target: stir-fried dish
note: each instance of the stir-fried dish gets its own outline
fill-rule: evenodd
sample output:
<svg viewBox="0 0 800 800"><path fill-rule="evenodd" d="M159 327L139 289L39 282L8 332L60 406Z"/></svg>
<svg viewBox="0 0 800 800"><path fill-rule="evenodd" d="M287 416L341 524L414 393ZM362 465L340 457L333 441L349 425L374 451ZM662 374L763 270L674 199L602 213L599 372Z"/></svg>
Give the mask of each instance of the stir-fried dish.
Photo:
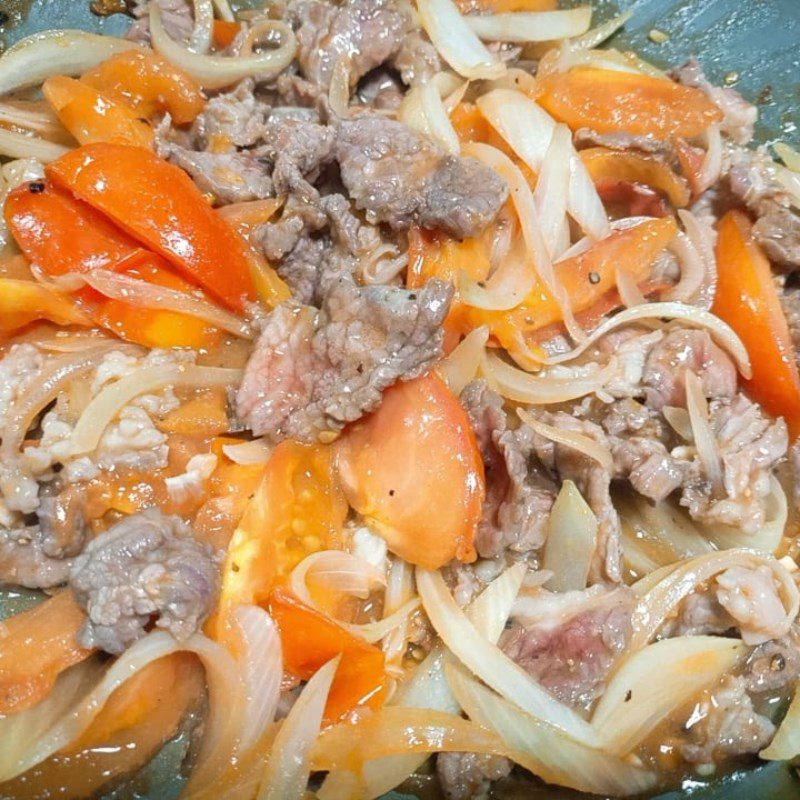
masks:
<svg viewBox="0 0 800 800"><path fill-rule="evenodd" d="M694 59L669 73L604 44L627 17L593 28L589 7L560 11L550 0L290 0L234 15L224 0L133 2L126 39L58 30L24 40L0 57L0 225L0 584L39 601L0 624L0 798L85 798L128 784L174 738L187 741L183 798L375 798L425 773L448 800L487 797L497 781L523 779L608 796L640 795L764 760L788 760L800 755L800 644L797 519L800 473L800 155L788 146L750 147L757 110L733 89L712 86Z"/></svg>

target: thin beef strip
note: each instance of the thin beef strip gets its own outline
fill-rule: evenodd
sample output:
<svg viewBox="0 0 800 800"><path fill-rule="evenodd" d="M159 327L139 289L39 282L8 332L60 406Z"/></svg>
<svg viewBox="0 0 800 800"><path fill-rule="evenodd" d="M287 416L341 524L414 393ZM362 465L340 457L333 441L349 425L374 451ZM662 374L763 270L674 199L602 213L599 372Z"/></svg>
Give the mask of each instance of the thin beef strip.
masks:
<svg viewBox="0 0 800 800"><path fill-rule="evenodd" d="M192 34L194 22L191 4L186 0L154 0L161 12L164 28L170 38L180 41L187 41ZM133 0L131 13L135 20L128 29L125 38L146 46L150 46L150 36L149 13L150 0Z"/></svg>
<svg viewBox="0 0 800 800"><path fill-rule="evenodd" d="M43 535L37 526L9 529L0 529L0 585L20 586L32 589L49 589L65 583L69 576L71 560L46 555L43 543Z"/></svg>
<svg viewBox="0 0 800 800"><path fill-rule="evenodd" d="M114 654L121 652L143 635L152 615L159 615L155 625L167 629L176 639L184 640L197 631L216 601L218 574L217 557L209 547L195 540L190 527L177 517L167 517L156 509L150 509L124 519L90 542L82 554L72 564L69 581L78 601L89 616L77 639L83 647L95 647Z"/></svg>
<svg viewBox="0 0 800 800"><path fill-rule="evenodd" d="M265 126L270 107L254 95L254 80L249 78L240 82L234 90L212 97L194 123L193 128L194 137L206 148L220 149L224 144L240 148L256 146L265 136Z"/></svg>
<svg viewBox="0 0 800 800"><path fill-rule="evenodd" d="M483 558L490 558L501 554L507 549L517 552L526 552L541 548L545 541L550 511L556 495L556 485L547 475L536 457L530 429L524 427L513 431L508 428L501 397L489 388L485 380L476 380L464 388L460 399L467 412L479 446L486 476L487 494L483 509L483 514L475 540L476 551Z"/></svg>
<svg viewBox="0 0 800 800"><path fill-rule="evenodd" d="M766 693L774 694L792 689L800 676L800 650L795 639L790 635L763 643L755 648L746 662L744 674L748 681L747 686L748 691L755 694Z"/></svg>
<svg viewBox="0 0 800 800"><path fill-rule="evenodd" d="M436 772L445 800L487 800L491 783L507 776L510 772L513 765L511 761L503 757L475 753L443 752L436 756Z"/></svg>
<svg viewBox="0 0 800 800"><path fill-rule="evenodd" d="M365 211L369 222L384 222L397 229L418 225L429 228L441 228L459 239L477 234L496 216L508 196L508 188L495 172L473 159L445 155L429 141L401 123L378 116L365 116L339 122L336 136L335 151L343 183L356 206Z"/></svg>
<svg viewBox="0 0 800 800"><path fill-rule="evenodd" d="M316 0L300 0L291 4L288 10L289 16L296 28L300 69L304 78L321 90L327 90L336 64L342 57L349 61L351 87L355 86L359 79L375 68L385 63L398 51L405 36L412 26L411 18L391 0L349 0L340 6Z"/></svg>
<svg viewBox="0 0 800 800"><path fill-rule="evenodd" d="M520 608L511 627L500 638L500 648L560 701L573 706L586 706L602 692L606 678L618 656L624 651L631 634L631 615L636 602L635 594L626 587L610 591L597 585L587 590L553 594L546 592L529 600L526 606Z"/></svg>
<svg viewBox="0 0 800 800"><path fill-rule="evenodd" d="M266 435L276 442L288 437L304 441L314 441L322 434L337 431L379 405L383 390L398 380L421 376L442 354L443 331L441 327L454 293L451 285L433 279L423 289L412 292L389 286L357 287L351 279L339 278L326 290L321 310L292 304L281 305L268 317L247 367L237 397L237 412L256 435Z"/></svg>

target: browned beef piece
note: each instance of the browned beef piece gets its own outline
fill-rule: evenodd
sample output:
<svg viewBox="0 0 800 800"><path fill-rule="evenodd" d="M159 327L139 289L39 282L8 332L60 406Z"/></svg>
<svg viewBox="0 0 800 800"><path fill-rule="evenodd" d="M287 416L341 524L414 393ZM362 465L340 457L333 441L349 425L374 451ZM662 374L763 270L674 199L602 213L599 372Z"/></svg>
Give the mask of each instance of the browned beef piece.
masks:
<svg viewBox="0 0 800 800"><path fill-rule="evenodd" d="M351 279L339 278L326 290L321 310L292 304L280 305L268 318L247 367L237 397L237 412L256 435L265 435L277 442L288 437L302 441L315 441L322 432L336 432L379 405L383 390L398 380L421 376L442 355L443 325L453 294L452 286L437 280L430 281L423 289L411 292L396 287L384 286L357 287Z"/></svg>
<svg viewBox="0 0 800 800"><path fill-rule="evenodd" d="M509 431L501 397L489 388L485 380L476 380L465 387L460 399L469 416L480 450L485 470L487 493L483 508L483 515L475 540L476 550L481 557L490 558L503 553L507 548L516 552L528 552L542 547L545 541L550 511L556 495L556 486L545 473L536 456L529 429L523 427L515 431Z"/></svg>
<svg viewBox="0 0 800 800"><path fill-rule="evenodd" d="M644 153L656 155L672 155L671 145L660 141L651 135L639 136L623 133L613 133L601 134L589 128L581 128L574 132L573 140L578 149L589 147L604 147L616 150L637 150Z"/></svg>
<svg viewBox="0 0 800 800"><path fill-rule="evenodd" d="M491 782L505 777L509 774L513 765L511 761L503 757L473 753L443 752L436 756L436 771L442 791L446 800L487 800Z"/></svg>
<svg viewBox="0 0 800 800"><path fill-rule="evenodd" d="M10 530L0 529L0 585L20 586L32 589L48 589L65 583L69 576L71 560L49 556L45 552L41 532L37 526Z"/></svg>
<svg viewBox="0 0 800 800"><path fill-rule="evenodd" d="M771 721L754 709L752 700L747 691L747 680L741 676L727 676L722 683L702 705L698 721L689 728L689 742L681 747L681 753L687 762L697 764L710 764L721 758L756 753L768 745L775 733L775 727Z"/></svg>
<svg viewBox="0 0 800 800"><path fill-rule="evenodd" d="M56 558L65 558L79 555L89 531L86 516L86 506L87 502L85 487L80 484L72 484L58 492L54 484L45 491L40 493L40 505L36 512L40 528L43 551L46 555Z"/></svg>
<svg viewBox="0 0 800 800"><path fill-rule="evenodd" d="M796 288L782 288L779 297L782 309L786 318L794 350L796 360L800 360L800 289Z"/></svg>
<svg viewBox="0 0 800 800"><path fill-rule="evenodd" d="M742 97L740 93L734 89L715 86L708 81L698 61L692 58L673 72L673 76L680 84L702 90L708 97L724 114L721 126L722 132L735 142L741 145L749 143L753 137L755 123L758 116L757 108Z"/></svg>
<svg viewBox="0 0 800 800"><path fill-rule="evenodd" d="M398 50L404 37L412 26L411 18L390 0L350 0L341 5L315 0L300 0L291 4L289 14L297 30L298 57L303 77L316 86L327 89L336 63L342 57L349 59L351 84L355 86L359 79L375 68L387 62Z"/></svg>
<svg viewBox="0 0 800 800"><path fill-rule="evenodd" d="M476 235L495 217L508 196L508 189L496 173L473 159L445 156L430 142L401 123L380 116L365 116L340 122L337 133L335 149L343 183L357 207L366 211L368 222L386 222L397 230L417 224L428 228L440 228L459 238Z"/></svg>
<svg viewBox="0 0 800 800"><path fill-rule="evenodd" d="M181 641L198 630L216 602L218 578L218 558L210 548L194 539L190 527L177 517L167 517L156 509L149 509L124 519L90 542L82 554L73 561L69 581L78 601L88 614L88 619L77 638L83 647L95 647L114 654L119 653L143 635L151 617L157 615L156 625L166 629Z"/></svg>
<svg viewBox="0 0 800 800"><path fill-rule="evenodd" d="M501 636L500 646L508 656L521 666L555 697L570 705L586 705L601 694L607 676L615 660L625 649L631 634L631 615L636 601L635 596L627 587L608 592L597 587L583 592L572 592L551 596L553 609L547 608L548 600L543 599L536 619L515 621Z"/></svg>
<svg viewBox="0 0 800 800"><path fill-rule="evenodd" d="M166 144L161 149L168 154L169 160L187 172L202 191L210 193L220 205L262 199L273 195L273 184L265 164L248 152L224 153L202 152L192 151L175 144Z"/></svg>
<svg viewBox="0 0 800 800"><path fill-rule="evenodd" d="M436 49L422 31L414 29L406 35L393 59L393 65L400 74L403 83L410 86L426 82L443 69L444 67Z"/></svg>
<svg viewBox="0 0 800 800"><path fill-rule="evenodd" d="M172 38L179 41L187 41L191 35L194 23L191 3L187 0L155 0L161 12L163 25L168 35ZM126 33L126 38L145 45L149 46L150 42L149 16L148 12L149 0L133 0L131 13L135 19Z"/></svg>
<svg viewBox="0 0 800 800"><path fill-rule="evenodd" d="M800 217L793 209L785 207L776 202L765 201L761 206L762 213L754 224L753 233L772 262L786 267L797 268L800 264Z"/></svg>
<svg viewBox="0 0 800 800"><path fill-rule="evenodd" d="M737 386L737 375L735 366L729 356L712 340L707 331L694 329L678 329L672 331L653 347L647 358L643 378L646 389L647 404L658 411L665 406L686 407L685 372L690 370L700 377L704 394L709 398L730 398L735 394Z"/></svg>
<svg viewBox="0 0 800 800"><path fill-rule="evenodd" d="M269 106L254 95L254 79L245 79L232 91L220 94L209 99L203 111L194 122L193 131L196 137L204 147L217 147L221 144L228 143L237 148L251 147L259 143L265 137L265 125L269 110Z"/></svg>

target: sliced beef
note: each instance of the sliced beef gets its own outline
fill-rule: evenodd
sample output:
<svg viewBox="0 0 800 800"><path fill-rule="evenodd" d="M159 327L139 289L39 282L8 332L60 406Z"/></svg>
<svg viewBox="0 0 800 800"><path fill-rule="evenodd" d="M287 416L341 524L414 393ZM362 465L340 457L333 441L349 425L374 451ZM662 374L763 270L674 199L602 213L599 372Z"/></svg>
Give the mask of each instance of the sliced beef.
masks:
<svg viewBox="0 0 800 800"><path fill-rule="evenodd" d="M443 332L441 326L449 308L453 292L452 286L434 279L421 290L411 292L395 287L375 286L360 288L347 279L338 279L326 292L321 310L289 304L280 306L269 317L248 364L237 397L237 412L256 435L265 435L276 441L289 437L303 441L315 441L321 433L338 431L379 404L383 390L399 380L422 375L442 353Z"/></svg>
<svg viewBox="0 0 800 800"><path fill-rule="evenodd" d="M244 202L273 196L273 185L267 167L258 158L247 152L221 153L192 151L175 144L167 144L163 146L170 161L180 167L188 173L201 190L212 195L219 204Z"/></svg>
<svg viewBox="0 0 800 800"><path fill-rule="evenodd" d="M737 375L735 366L730 358L711 338L707 331L694 329L678 329L672 331L652 348L647 358L643 376L646 392L647 405L659 411L665 406L686 407L685 375L687 370L694 372L701 380L704 395L708 398L730 398L735 394L737 386Z"/></svg>
<svg viewBox="0 0 800 800"><path fill-rule="evenodd" d="M404 84L411 86L429 81L437 73L443 70L444 66L436 49L422 31L415 29L409 32L404 38L399 49L395 55L392 64L399 73Z"/></svg>
<svg viewBox="0 0 800 800"><path fill-rule="evenodd" d="M786 267L797 268L800 264L800 217L793 209L785 207L776 202L767 201L761 205L762 213L754 224L753 231L754 235L772 262Z"/></svg>
<svg viewBox="0 0 800 800"><path fill-rule="evenodd" d="M686 597L681 603L675 617L667 622L662 628L663 637L670 638L681 636L710 635L721 635L735 628L736 622L718 600L715 592L706 590L694 592Z"/></svg>
<svg viewBox="0 0 800 800"><path fill-rule="evenodd" d="M511 761L503 757L474 753L442 752L436 756L436 771L440 786L446 800L487 800L490 788L492 782L506 777L510 772L513 765Z"/></svg>
<svg viewBox="0 0 800 800"><path fill-rule="evenodd" d="M559 481L573 480L598 519L597 549L590 571L590 581L595 583L607 580L617 582L621 581L620 560L620 541L621 529L619 517L610 496L610 486L613 475L603 465L575 449L534 434L533 439L535 450L540 460ZM577 418L567 412L543 412L538 415L541 421L565 431L572 432L596 441L603 447L609 448L608 438L600 425L590 421Z"/></svg>
<svg viewBox="0 0 800 800"><path fill-rule="evenodd" d="M709 524L721 523L740 527L746 533L756 532L765 522L765 499L770 491L770 477L776 465L787 453L788 435L785 422L781 419L773 421L766 417L760 407L740 394L731 399L712 400L709 406L711 428L719 451L723 476L723 485L718 495L696 460L694 471L684 486L680 503L686 506L694 519Z"/></svg>
<svg viewBox="0 0 800 800"><path fill-rule="evenodd" d="M611 133L601 134L589 128L581 128L574 132L573 140L578 150L587 147L604 147L615 150L636 150L644 153L656 155L672 155L671 146L657 139L653 135L639 136L623 133Z"/></svg>
<svg viewBox="0 0 800 800"><path fill-rule="evenodd" d="M349 59L351 86L373 69L385 63L398 51L405 36L412 26L411 18L391 0L349 0L340 6L316 0L300 0L289 5L289 16L296 28L300 69L304 78L321 89L328 89L336 62L342 58Z"/></svg>
<svg viewBox="0 0 800 800"><path fill-rule="evenodd" d="M70 584L78 601L88 614L88 619L78 636L80 645L118 654L143 635L152 615L157 615L156 625L168 630L181 641L197 631L216 601L218 574L217 557L209 547L196 541L189 526L176 517L168 517L153 508L124 519L90 542L81 556L75 559L70 572Z"/></svg>
<svg viewBox="0 0 800 800"><path fill-rule="evenodd" d="M500 648L560 701L575 706L585 706L601 694L607 677L615 661L624 650L632 633L631 616L636 600L634 593L626 588L608 591L598 585L588 590L553 594L546 592L531 598L519 611L511 627L500 638Z"/></svg>
<svg viewBox="0 0 800 800"><path fill-rule="evenodd" d="M49 490L40 494L40 505L36 512L39 524L43 551L46 555L56 558L65 558L79 555L89 532L86 517L86 502L85 485L73 484L59 491Z"/></svg>
<svg viewBox="0 0 800 800"><path fill-rule="evenodd" d="M417 224L428 228L441 228L459 238L476 235L496 216L508 196L508 189L496 173L473 159L443 155L433 144L401 123L378 116L365 116L340 122L336 138L335 150L343 182L356 206L365 211L369 222L385 222L397 230Z"/></svg>
<svg viewBox="0 0 800 800"><path fill-rule="evenodd" d="M692 57L682 66L675 70L673 74L676 80L683 85L700 89L724 114L721 126L722 132L735 142L744 146L752 140L758 115L757 107L745 100L739 92L734 89L715 86L708 81L698 61Z"/></svg>
<svg viewBox="0 0 800 800"><path fill-rule="evenodd" d="M186 0L154 0L161 12L163 25L170 38L180 41L188 41L193 31L194 23L191 3ZM131 13L135 19L126 33L126 38L149 47L150 41L149 10L150 0L133 0Z"/></svg>
<svg viewBox="0 0 800 800"><path fill-rule="evenodd" d="M524 427L514 431L508 429L502 398L487 386L486 380L477 380L469 384L461 394L461 403L466 409L479 446L485 470L487 493L483 508L483 515L475 540L476 550L481 557L490 558L501 554L507 549L517 552L528 552L542 547L545 541L550 511L556 495L556 487L537 459L530 429Z"/></svg>
<svg viewBox="0 0 800 800"><path fill-rule="evenodd" d="M46 555L42 534L37 526L7 530L0 528L0 585L20 586L32 589L48 589L66 583L70 569L70 560Z"/></svg>
<svg viewBox="0 0 800 800"><path fill-rule="evenodd" d="M722 758L756 753L768 745L775 733L775 727L769 719L756 711L751 698L747 692L746 678L739 676L728 676L711 696L701 704L700 713L692 712L693 723L688 726L689 742L681 747L681 752L685 760L694 764L711 764Z"/></svg>
<svg viewBox="0 0 800 800"><path fill-rule="evenodd" d="M193 128L194 134L204 147L219 151L228 146L240 148L256 146L264 137L266 120L269 113L269 106L254 95L254 80L249 78L240 82L233 91L222 93L210 99L202 112L195 121Z"/></svg>

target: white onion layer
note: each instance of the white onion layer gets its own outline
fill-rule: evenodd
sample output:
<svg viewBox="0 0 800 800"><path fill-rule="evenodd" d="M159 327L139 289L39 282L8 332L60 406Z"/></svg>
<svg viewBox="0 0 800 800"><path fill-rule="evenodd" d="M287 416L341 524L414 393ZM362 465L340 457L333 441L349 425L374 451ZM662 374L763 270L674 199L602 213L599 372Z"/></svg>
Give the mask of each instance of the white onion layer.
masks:
<svg viewBox="0 0 800 800"><path fill-rule="evenodd" d="M519 43L553 41L580 35L587 32L591 23L592 9L588 5L572 9L552 11L499 13L495 14L474 14L466 16L467 23L475 34L483 40L513 42Z"/></svg>

